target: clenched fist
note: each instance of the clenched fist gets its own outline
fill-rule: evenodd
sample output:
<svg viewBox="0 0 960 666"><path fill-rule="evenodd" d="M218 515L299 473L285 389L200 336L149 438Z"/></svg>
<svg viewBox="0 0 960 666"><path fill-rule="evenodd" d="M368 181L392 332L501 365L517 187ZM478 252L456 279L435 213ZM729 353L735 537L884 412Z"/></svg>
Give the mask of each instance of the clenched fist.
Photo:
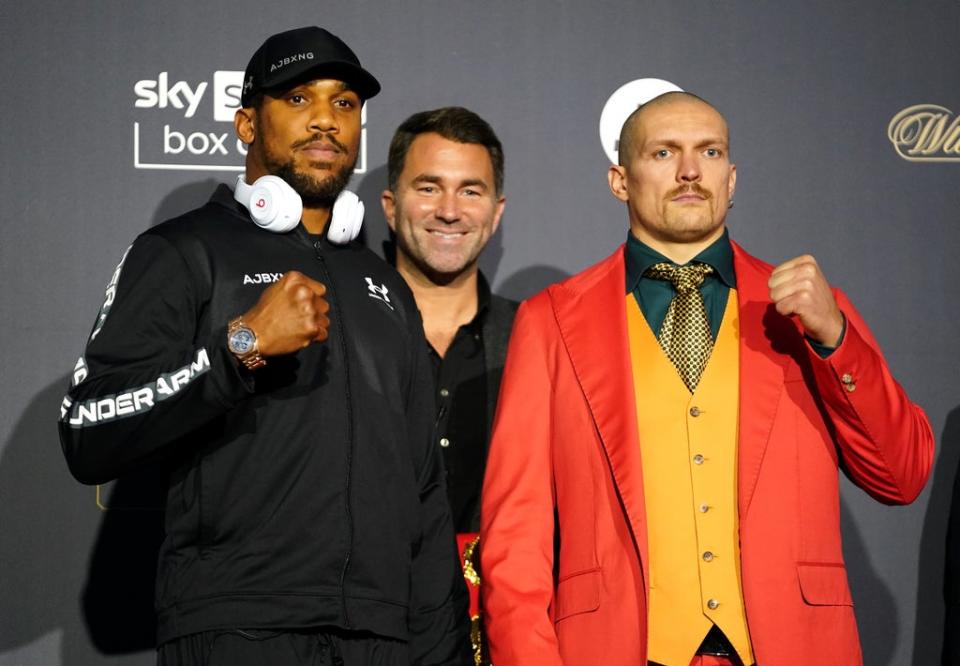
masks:
<svg viewBox="0 0 960 666"><path fill-rule="evenodd" d="M784 315L797 317L810 338L827 347L836 347L843 332L844 319L831 290L814 257L807 254L787 261L775 268L768 282L771 298L778 312Z"/></svg>
<svg viewBox="0 0 960 666"><path fill-rule="evenodd" d="M330 322L327 316L329 305L325 298L326 286L296 271L289 271L262 293L257 303L242 316L244 323L256 333L260 354L265 357L288 354L299 350L314 342L321 342L327 339Z"/></svg>

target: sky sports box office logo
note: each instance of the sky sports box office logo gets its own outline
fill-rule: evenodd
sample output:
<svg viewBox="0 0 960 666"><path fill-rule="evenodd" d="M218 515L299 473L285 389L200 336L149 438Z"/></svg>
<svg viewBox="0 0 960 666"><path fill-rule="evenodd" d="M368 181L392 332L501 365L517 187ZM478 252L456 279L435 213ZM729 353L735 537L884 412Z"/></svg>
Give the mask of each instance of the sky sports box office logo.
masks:
<svg viewBox="0 0 960 666"><path fill-rule="evenodd" d="M192 171L243 171L246 146L236 136L233 125L234 114L240 103L244 72L219 70L213 73L212 81L181 80L169 72L160 72L156 77L139 80L134 85L133 155L135 168ZM362 128L359 153L355 173L366 173L366 104L361 115Z"/></svg>

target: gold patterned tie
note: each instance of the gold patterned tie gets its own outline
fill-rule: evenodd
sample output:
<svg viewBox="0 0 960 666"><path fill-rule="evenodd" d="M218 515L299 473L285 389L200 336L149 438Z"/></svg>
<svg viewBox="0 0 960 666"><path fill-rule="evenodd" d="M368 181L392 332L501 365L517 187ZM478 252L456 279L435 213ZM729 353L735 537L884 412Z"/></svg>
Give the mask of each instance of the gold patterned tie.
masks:
<svg viewBox="0 0 960 666"><path fill-rule="evenodd" d="M659 343L675 367L690 392L694 392L711 353L714 344L700 289L703 279L714 270L711 266L700 263L678 266L664 262L651 266L645 273L650 277L671 282L676 292L669 306L658 336Z"/></svg>

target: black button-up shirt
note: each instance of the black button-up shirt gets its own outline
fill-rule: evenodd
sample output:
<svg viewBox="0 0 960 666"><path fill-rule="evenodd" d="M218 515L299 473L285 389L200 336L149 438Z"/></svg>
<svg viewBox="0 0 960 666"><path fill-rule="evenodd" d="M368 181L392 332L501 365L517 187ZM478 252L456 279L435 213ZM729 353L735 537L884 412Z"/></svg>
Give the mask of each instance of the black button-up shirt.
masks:
<svg viewBox="0 0 960 666"><path fill-rule="evenodd" d="M479 504L484 468L485 445L488 436L486 423L487 383L482 324L490 303L490 289L483 276L478 274L478 310L473 320L459 328L451 344L442 358L431 346L430 353L434 371L438 410L437 419L437 444L441 449L447 473L447 490L456 532L467 532Z"/></svg>

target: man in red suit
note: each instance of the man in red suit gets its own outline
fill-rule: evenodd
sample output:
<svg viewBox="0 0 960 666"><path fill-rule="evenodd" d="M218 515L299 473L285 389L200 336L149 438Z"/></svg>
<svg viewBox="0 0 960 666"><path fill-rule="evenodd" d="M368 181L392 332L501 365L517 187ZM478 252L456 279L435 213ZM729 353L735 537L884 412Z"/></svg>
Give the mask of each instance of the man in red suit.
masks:
<svg viewBox="0 0 960 666"><path fill-rule="evenodd" d="M838 468L879 502L909 504L923 488L932 464L934 441L927 419L891 375L871 333L843 293L830 287L812 256L801 256L774 267L749 255L729 239L724 223L736 183L725 120L711 105L688 93L667 93L640 107L626 122L620 138L620 164L609 168L610 191L626 204L631 228L627 243L607 259L522 304L510 344L483 491L481 544L484 598L493 664L727 665L859 664L862 660L841 547Z"/></svg>

